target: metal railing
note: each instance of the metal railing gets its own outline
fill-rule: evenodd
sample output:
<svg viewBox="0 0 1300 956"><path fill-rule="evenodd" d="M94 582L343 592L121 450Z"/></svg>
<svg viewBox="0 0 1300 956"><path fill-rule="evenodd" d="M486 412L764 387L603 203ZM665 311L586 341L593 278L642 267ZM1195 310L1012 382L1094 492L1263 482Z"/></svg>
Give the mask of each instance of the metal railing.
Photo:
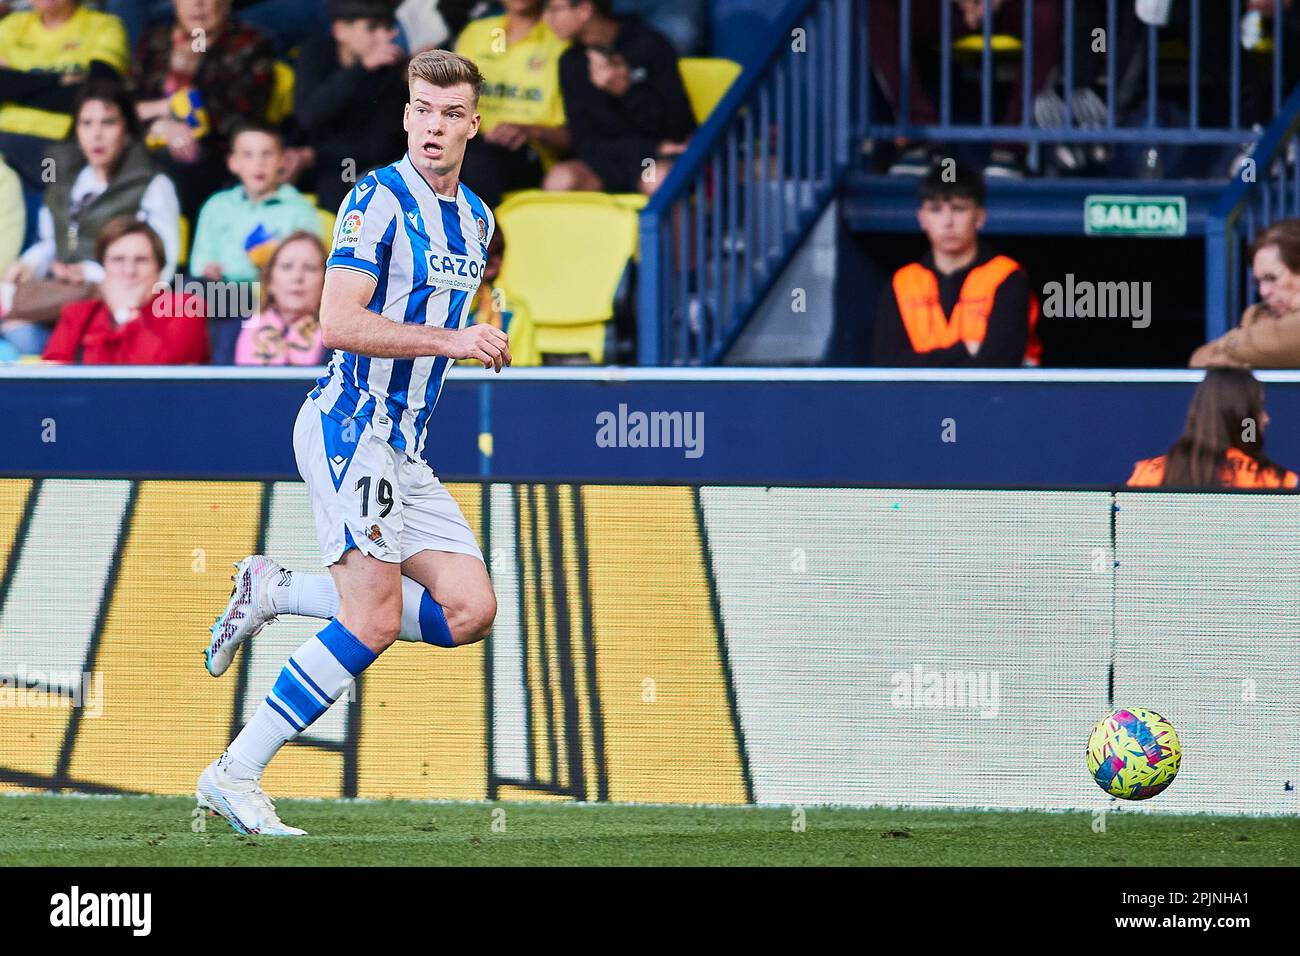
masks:
<svg viewBox="0 0 1300 956"><path fill-rule="evenodd" d="M1278 219L1300 216L1300 90L1299 86L1281 107L1276 118L1262 136L1206 219L1206 340L1223 335L1239 318L1245 304L1256 302L1255 288L1250 276L1251 264L1245 257L1245 251L1258 232Z"/></svg>
<svg viewBox="0 0 1300 956"><path fill-rule="evenodd" d="M852 144L861 140L863 111L854 109L853 66L865 59L865 0L811 0L795 3L773 34L773 42L762 64L743 73L695 136L687 153L677 162L640 216L640 282L638 290L638 362L642 365L703 365L718 362L831 198L850 164Z"/></svg>
<svg viewBox="0 0 1300 956"><path fill-rule="evenodd" d="M1015 125L997 121L994 112L999 57L993 38L1009 25L986 2L980 31L967 31L953 2L940 2L938 37L919 38L913 0L895 0L899 13L897 78L878 76L884 84L897 80L893 117L867 116L867 134L873 138L900 138L946 142L993 142L1001 140L1035 143L1239 144L1255 139L1251 118L1242 116L1243 94L1251 79L1268 70L1271 116L1279 112L1284 96L1284 41L1264 34L1252 52L1243 57L1242 34L1244 0L1175 0L1187 10L1186 31L1137 21L1133 0L1024 0L1011 40L1018 42L1020 117ZM1060 11L1061 34L1047 43L1056 58L1061 90L1096 87L1105 107L1105 120L1084 125L1077 121L1073 96L1062 96L1063 122L1041 126L1034 118L1035 9ZM978 123L955 118L954 40L961 35L980 36L977 71L979 88ZM939 60L938 114L920 122L912 94L915 49L937 40ZM1174 70L1181 86L1186 59L1185 122L1160 122L1161 82ZM1207 86L1224 83L1222 68L1226 67L1226 113L1217 124L1203 122ZM1104 66L1093 75L1078 62L1080 53L1104 53ZM1284 0L1273 0L1272 24L1283 23ZM1164 38L1178 48L1173 61L1160 48ZM864 87L871 67L863 63L861 81ZM885 18L868 16L866 27Z"/></svg>
<svg viewBox="0 0 1300 956"><path fill-rule="evenodd" d="M915 0L806 0L791 0L767 50L728 91L641 214L637 342L640 365L709 365L721 360L837 191L862 141L899 139L952 143L1256 145L1259 156L1271 155L1255 123L1261 110L1285 116L1283 30L1248 54L1242 50L1243 0L1177 0L1187 17L1181 26L1156 27L1135 21L1133 0L1023 0L1017 15L1014 66L995 50L996 15L987 3L978 36L978 78L954 56L953 41L964 32L955 4L939 2L937 36L914 30ZM1079 122L1072 94L1060 98L1060 123L1040 126L1034 115L1035 13L1050 3L1060 6L1059 89L1091 85L1105 109L1104 121ZM916 122L912 86L916 49L938 51L934 122ZM1014 126L996 121L998 74L1014 67L1020 78L1020 118ZM898 10L896 76L871 56L880 50L882 10ZM1253 231L1252 218L1269 199L1245 200L1246 206L1222 228ZM1080 64L1080 49L1094 50L1099 29L1106 45L1104 63ZM873 98L893 85L897 102L890 117L873 107ZM1184 81L1187 90L1173 94L1181 122L1167 116L1171 98L1161 78ZM977 83L978 107L963 114L957 96ZM1228 303L1228 280L1207 277L1207 288ZM1278 25L1285 14L1283 0L1273 0L1273 23ZM1210 323L1225 327L1226 320L1211 300ZM1183 42L1180 52L1161 51L1161 39Z"/></svg>

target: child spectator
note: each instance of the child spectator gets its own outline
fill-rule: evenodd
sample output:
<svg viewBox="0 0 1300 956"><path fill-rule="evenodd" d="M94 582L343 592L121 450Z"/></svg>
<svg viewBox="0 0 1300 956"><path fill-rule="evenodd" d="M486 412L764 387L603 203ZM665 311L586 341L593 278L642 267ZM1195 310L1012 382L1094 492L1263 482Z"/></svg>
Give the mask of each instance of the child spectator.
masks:
<svg viewBox="0 0 1300 956"><path fill-rule="evenodd" d="M874 330L873 362L881 366L1014 367L1038 363L1040 348L1036 332L1038 306L1030 291L1026 271L1016 262L981 243L978 234L986 221L984 180L978 171L956 165L935 167L921 182L918 221L931 247L927 256L895 272L891 287L882 295Z"/></svg>
<svg viewBox="0 0 1300 956"><path fill-rule="evenodd" d="M1269 460L1263 452L1263 432L1269 421L1265 406L1263 387L1250 372L1242 369L1212 368L1198 385L1193 396L1182 435L1166 454L1137 462L1127 485L1136 487L1264 488L1295 488L1300 482L1298 475Z"/></svg>
<svg viewBox="0 0 1300 956"><path fill-rule="evenodd" d="M31 11L13 12L0 21L0 152L20 176L31 195L29 213L34 213L43 186L41 165L47 146L69 134L72 105L82 83L88 79L119 79L129 68L126 34L120 21L113 16L84 8L77 0L33 0Z"/></svg>
<svg viewBox="0 0 1300 956"><path fill-rule="evenodd" d="M474 61L485 78L479 102L481 126L477 135L469 141L462 175L489 208L499 205L504 192L541 186L543 171L570 147L559 80L559 62L567 44L559 39L542 18L543 0L506 0L506 14L471 21L459 37L455 50Z"/></svg>
<svg viewBox="0 0 1300 956"><path fill-rule="evenodd" d="M233 132L243 122L264 120L273 83L274 51L271 40L253 27L233 22L230 15L231 0L175 0L176 23L150 28L137 50L133 75L139 118L148 128L148 141L159 144L165 170L177 185L183 214L192 219L205 200L226 182L225 158Z"/></svg>
<svg viewBox="0 0 1300 956"><path fill-rule="evenodd" d="M574 42L560 59L560 83L574 159L560 162L546 174L543 189L653 193L669 172L673 158L685 151L686 141L696 126L678 66L676 54L668 40L635 19L614 19L610 0L549 0L545 9L546 22L561 40ZM643 177L647 159L656 161L654 176Z"/></svg>
<svg viewBox="0 0 1300 956"><path fill-rule="evenodd" d="M165 259L161 239L147 224L127 215L108 222L99 234L95 253L106 274L98 297L65 304L59 321L42 354L46 360L82 364L168 365L177 364L205 364L210 356L201 300L160 285L160 274Z"/></svg>
<svg viewBox="0 0 1300 956"><path fill-rule="evenodd" d="M316 366L324 364L328 352L322 344L319 318L326 254L324 245L314 233L299 230L288 234L278 245L262 272L261 284L263 300L260 310L242 322L230 320L223 322L214 354L214 364L254 366Z"/></svg>
<svg viewBox="0 0 1300 956"><path fill-rule="evenodd" d="M349 189L371 169L386 165L403 156L406 145L404 130L392 118L400 114L408 98L404 54L394 41L396 35L391 0L330 0L331 33L306 42L301 49L295 68L295 117L308 151L303 164L315 167L309 178L321 209L338 210Z"/></svg>
<svg viewBox="0 0 1300 956"><path fill-rule="evenodd" d="M303 230L319 236L322 225L317 210L294 186L276 183L283 148L280 133L262 123L247 123L233 135L228 163L230 172L238 178L240 184L215 194L203 206L198 219L190 260L190 270L209 280L252 281L269 258L277 240L296 230Z"/></svg>

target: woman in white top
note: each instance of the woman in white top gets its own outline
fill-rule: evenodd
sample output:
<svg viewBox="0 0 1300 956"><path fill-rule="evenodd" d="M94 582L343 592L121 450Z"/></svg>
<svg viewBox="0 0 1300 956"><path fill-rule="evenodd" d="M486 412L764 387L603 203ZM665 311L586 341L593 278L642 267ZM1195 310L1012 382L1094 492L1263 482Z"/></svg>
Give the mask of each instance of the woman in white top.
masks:
<svg viewBox="0 0 1300 956"><path fill-rule="evenodd" d="M94 258L95 240L104 224L117 216L130 215L147 223L161 237L166 257L160 280L166 282L173 276L180 251L180 212L176 190L169 178L158 172L138 134L138 121L127 92L118 84L110 82L87 83L75 102L72 136L50 148L45 163L49 177L38 219L38 239L4 273L7 282L46 278L74 284L102 282L104 269ZM21 323L7 321L2 333L22 351L39 351L49 330L38 326L15 328Z"/></svg>

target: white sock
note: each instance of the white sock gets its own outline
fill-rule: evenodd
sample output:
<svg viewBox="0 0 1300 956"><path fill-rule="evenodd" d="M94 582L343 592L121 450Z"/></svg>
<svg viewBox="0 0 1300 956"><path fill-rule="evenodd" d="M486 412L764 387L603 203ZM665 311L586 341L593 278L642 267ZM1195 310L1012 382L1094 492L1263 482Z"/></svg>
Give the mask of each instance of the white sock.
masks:
<svg viewBox="0 0 1300 956"><path fill-rule="evenodd" d="M269 587L272 604L277 613L288 613L327 619L334 617L338 609L338 593L331 575L300 572L288 572L288 579L283 584L280 578ZM418 643L426 642L419 616L426 589L413 579L403 576L401 580L403 599L399 640Z"/></svg>
<svg viewBox="0 0 1300 956"><path fill-rule="evenodd" d="M302 572L286 572L272 582L269 588L270 599L277 614L286 613L329 619L336 615L338 607L338 594L332 578L329 574L309 574Z"/></svg>
<svg viewBox="0 0 1300 956"><path fill-rule="evenodd" d="M225 770L237 779L259 779L269 762L284 744L306 730L346 691L353 680L378 657L336 620L332 621L291 655L271 691L226 751L231 761Z"/></svg>

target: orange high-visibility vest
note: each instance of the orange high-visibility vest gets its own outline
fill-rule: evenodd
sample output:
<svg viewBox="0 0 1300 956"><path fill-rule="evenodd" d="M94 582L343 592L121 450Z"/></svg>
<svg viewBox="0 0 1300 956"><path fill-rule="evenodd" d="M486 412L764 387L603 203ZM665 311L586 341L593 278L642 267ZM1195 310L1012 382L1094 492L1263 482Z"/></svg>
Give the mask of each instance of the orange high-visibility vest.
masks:
<svg viewBox="0 0 1300 956"><path fill-rule="evenodd" d="M1296 488L1300 483L1300 478L1294 471L1286 471L1280 474L1269 469L1262 469L1256 459L1236 448L1229 448L1225 454L1225 461L1218 477L1220 487L1252 489ZM1156 487L1162 485L1166 466L1166 456L1161 456L1136 462L1134 472L1126 484L1133 487Z"/></svg>
<svg viewBox="0 0 1300 956"><path fill-rule="evenodd" d="M893 287L902 320L913 349L918 353L947 348L964 341L983 342L987 331L987 323L997 290L1006 279L1021 266L1008 256L999 255L970 271L963 283L951 318L944 316L936 274L919 262L903 267L894 274ZM1035 332L1040 310L1037 299L1031 291L1029 298L1028 334L1024 359L1026 364L1037 366L1042 347Z"/></svg>

